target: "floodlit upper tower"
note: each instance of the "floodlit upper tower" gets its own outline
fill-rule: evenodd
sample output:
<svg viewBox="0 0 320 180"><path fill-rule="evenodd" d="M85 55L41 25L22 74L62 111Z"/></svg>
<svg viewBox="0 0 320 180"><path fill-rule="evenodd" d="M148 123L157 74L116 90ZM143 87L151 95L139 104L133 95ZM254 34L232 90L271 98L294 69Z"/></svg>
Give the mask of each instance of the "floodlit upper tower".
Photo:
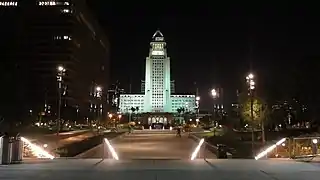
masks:
<svg viewBox="0 0 320 180"><path fill-rule="evenodd" d="M171 104L170 97L171 93L170 72L170 59L167 55L166 45L163 34L158 30L157 30L152 37L152 40L150 44L149 56L146 59L145 87L145 98L144 102L145 112L171 112Z"/></svg>

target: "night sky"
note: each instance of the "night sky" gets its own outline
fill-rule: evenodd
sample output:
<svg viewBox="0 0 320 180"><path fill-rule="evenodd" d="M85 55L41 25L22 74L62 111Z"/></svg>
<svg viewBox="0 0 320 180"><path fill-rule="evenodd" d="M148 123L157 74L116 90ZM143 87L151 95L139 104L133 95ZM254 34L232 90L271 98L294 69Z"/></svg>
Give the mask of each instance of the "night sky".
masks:
<svg viewBox="0 0 320 180"><path fill-rule="evenodd" d="M129 3L118 4L103 0L90 0L90 6L95 14L110 40L111 45L112 81L119 81L127 91L131 80L133 92L140 92L140 80L144 79L145 59L148 54L149 46L153 33L158 29L164 34L171 62L172 77L176 82L176 92L195 92L194 82L196 82L201 94L203 107L208 108L211 102L208 91L214 86L219 85L224 88L226 102L235 101L235 91L243 85L246 74L250 71L250 66L257 77L257 89L260 95L269 100L278 100L297 96L307 102L315 103L319 100L318 89L319 77L318 73L320 57L320 37L319 14L316 9L312 9L312 5L272 4L267 5L249 4L238 4L232 5L205 3L197 4L189 4L184 1L174 3L169 3L152 1L148 4L137 4Z"/></svg>

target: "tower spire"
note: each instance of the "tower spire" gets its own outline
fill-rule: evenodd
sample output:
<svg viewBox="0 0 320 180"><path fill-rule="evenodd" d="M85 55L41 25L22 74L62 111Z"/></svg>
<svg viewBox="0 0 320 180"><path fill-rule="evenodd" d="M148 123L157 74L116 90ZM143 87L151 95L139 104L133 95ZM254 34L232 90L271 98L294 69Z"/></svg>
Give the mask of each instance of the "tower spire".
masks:
<svg viewBox="0 0 320 180"><path fill-rule="evenodd" d="M158 29L153 35L152 37L153 41L164 41L164 37L160 30Z"/></svg>

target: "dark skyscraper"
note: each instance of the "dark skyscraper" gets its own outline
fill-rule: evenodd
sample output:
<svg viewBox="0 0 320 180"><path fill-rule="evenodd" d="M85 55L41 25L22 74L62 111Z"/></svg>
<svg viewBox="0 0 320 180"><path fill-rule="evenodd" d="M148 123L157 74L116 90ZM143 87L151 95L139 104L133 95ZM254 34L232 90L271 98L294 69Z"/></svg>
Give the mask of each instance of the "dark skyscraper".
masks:
<svg viewBox="0 0 320 180"><path fill-rule="evenodd" d="M20 22L19 29L15 29L15 43L9 49L14 52L5 57L7 61L11 60L15 64L14 68L19 67L19 80L23 79L23 83L18 87L14 87L17 95L23 92L25 94L14 102L16 108L27 114L31 110L35 113L45 112L46 116L54 118L57 111L58 88L57 83L57 66L62 65L66 70L63 80L62 103L62 119L78 120L84 116L89 117L96 117L91 113L103 113L104 103L103 99L97 100L96 89L97 85L107 90L109 77L109 46L108 41L103 32L87 8L84 0L70 1L72 0L66 0L62 1L36 1L18 2L16 6L8 7L3 5L2 9L10 8L10 13L15 15ZM10 17L6 15L1 17L1 19Z"/></svg>

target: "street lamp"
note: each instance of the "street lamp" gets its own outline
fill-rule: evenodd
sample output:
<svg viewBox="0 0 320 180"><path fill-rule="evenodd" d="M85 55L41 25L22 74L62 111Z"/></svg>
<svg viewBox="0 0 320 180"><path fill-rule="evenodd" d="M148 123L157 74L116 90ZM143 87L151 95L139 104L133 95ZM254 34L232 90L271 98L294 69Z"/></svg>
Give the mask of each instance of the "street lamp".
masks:
<svg viewBox="0 0 320 180"><path fill-rule="evenodd" d="M312 144L313 142L312 149L314 155L319 154L317 153L318 149L318 139L312 139Z"/></svg>
<svg viewBox="0 0 320 180"><path fill-rule="evenodd" d="M211 95L214 100L217 98L218 94L217 90L216 89L212 89L211 91ZM216 123L215 120L215 105L213 102L213 121L214 127ZM215 133L214 134L215 136Z"/></svg>
<svg viewBox="0 0 320 180"><path fill-rule="evenodd" d="M250 99L250 109L251 125L251 132L252 138L251 136L252 140L251 142L252 146L252 152L254 156L254 119L253 108L253 104L254 96L253 91L255 88L254 75L251 73L247 75L246 79L249 91Z"/></svg>
<svg viewBox="0 0 320 180"><path fill-rule="evenodd" d="M95 89L95 97L98 99L96 100L101 100L102 94L102 87L100 86L96 86ZM102 106L103 108L102 104L99 104L101 103L97 101L98 107L97 121L101 120L99 118L100 114L102 114Z"/></svg>
<svg viewBox="0 0 320 180"><path fill-rule="evenodd" d="M197 113L196 111L197 114L196 115L198 119L199 113L199 106L200 96L197 96L196 99L196 109Z"/></svg>
<svg viewBox="0 0 320 180"><path fill-rule="evenodd" d="M319 143L318 142L318 140L316 139L312 139L312 143L315 144Z"/></svg>
<svg viewBox="0 0 320 180"><path fill-rule="evenodd" d="M215 98L216 98L217 94L218 94L216 90L217 89L212 89L211 92L212 97Z"/></svg>
<svg viewBox="0 0 320 180"><path fill-rule="evenodd" d="M101 92L102 90L103 89L99 86L97 86L96 89L97 92Z"/></svg>
<svg viewBox="0 0 320 180"><path fill-rule="evenodd" d="M58 90L58 109L57 116L58 114L57 125L57 136L58 136L60 131L61 115L61 100L62 92L61 92L63 80L63 76L65 75L66 69L61 65L60 64L57 68L57 74Z"/></svg>
<svg viewBox="0 0 320 180"><path fill-rule="evenodd" d="M110 120L111 123L113 123L112 120L113 114L109 113L111 114L108 114L108 116Z"/></svg>

